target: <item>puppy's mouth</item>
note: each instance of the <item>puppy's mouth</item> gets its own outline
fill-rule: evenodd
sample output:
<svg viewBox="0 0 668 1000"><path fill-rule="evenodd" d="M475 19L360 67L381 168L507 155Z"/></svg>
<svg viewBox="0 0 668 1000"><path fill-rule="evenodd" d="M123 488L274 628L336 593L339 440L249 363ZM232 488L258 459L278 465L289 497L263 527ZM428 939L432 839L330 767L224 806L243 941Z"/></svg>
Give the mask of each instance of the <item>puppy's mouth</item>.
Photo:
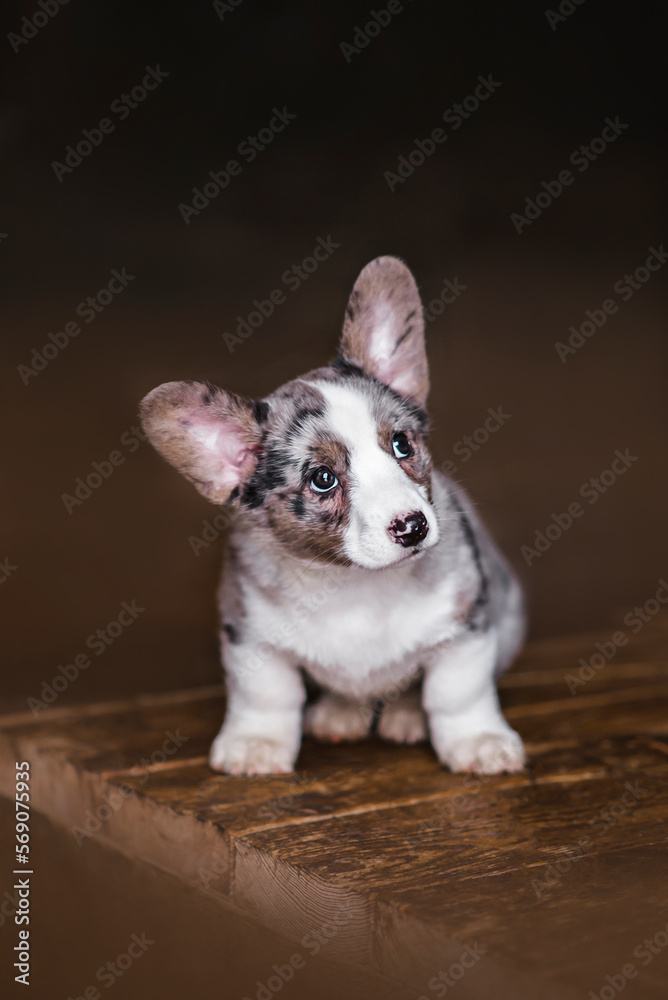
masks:
<svg viewBox="0 0 668 1000"><path fill-rule="evenodd" d="M420 544L420 545L399 552L398 557L395 561L389 564L390 566L397 565L402 565L407 562L412 560L413 561L425 555L429 546Z"/></svg>
<svg viewBox="0 0 668 1000"><path fill-rule="evenodd" d="M422 543L409 549L397 547L392 558L387 558L382 561L375 562L371 558L367 561L362 561L359 557L355 558L351 558L351 564L362 569L376 571L388 570L402 566L411 561L415 562L425 555L431 545Z"/></svg>
<svg viewBox="0 0 668 1000"><path fill-rule="evenodd" d="M343 544L344 550L353 565L366 569L376 570L400 566L417 560L438 543L440 535L438 521L431 511L415 507L407 513L391 516L383 526L376 524L353 523L352 529L344 535Z"/></svg>

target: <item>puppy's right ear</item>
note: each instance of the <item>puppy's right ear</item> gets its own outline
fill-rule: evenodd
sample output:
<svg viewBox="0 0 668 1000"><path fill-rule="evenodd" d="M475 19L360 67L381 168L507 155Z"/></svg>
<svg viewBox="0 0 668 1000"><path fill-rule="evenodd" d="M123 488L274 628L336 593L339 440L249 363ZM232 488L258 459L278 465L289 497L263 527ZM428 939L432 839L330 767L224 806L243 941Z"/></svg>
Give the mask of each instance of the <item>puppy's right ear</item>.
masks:
<svg viewBox="0 0 668 1000"><path fill-rule="evenodd" d="M140 404L140 418L148 439L162 456L196 486L198 491L214 503L222 504L234 499L255 471L262 435L262 423L267 414L267 404L244 398L205 383L182 381L162 384L147 395Z"/></svg>

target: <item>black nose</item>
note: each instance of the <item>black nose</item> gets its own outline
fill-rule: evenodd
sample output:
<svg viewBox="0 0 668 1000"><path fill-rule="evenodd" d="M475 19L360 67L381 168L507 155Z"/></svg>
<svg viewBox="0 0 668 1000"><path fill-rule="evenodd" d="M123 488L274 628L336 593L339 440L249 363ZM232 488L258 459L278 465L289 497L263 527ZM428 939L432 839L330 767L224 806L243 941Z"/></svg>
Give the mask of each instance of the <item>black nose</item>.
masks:
<svg viewBox="0 0 668 1000"><path fill-rule="evenodd" d="M425 515L421 512L415 511L401 517L395 518L388 529L393 540L404 547L411 547L416 545L420 542L428 535L429 527Z"/></svg>

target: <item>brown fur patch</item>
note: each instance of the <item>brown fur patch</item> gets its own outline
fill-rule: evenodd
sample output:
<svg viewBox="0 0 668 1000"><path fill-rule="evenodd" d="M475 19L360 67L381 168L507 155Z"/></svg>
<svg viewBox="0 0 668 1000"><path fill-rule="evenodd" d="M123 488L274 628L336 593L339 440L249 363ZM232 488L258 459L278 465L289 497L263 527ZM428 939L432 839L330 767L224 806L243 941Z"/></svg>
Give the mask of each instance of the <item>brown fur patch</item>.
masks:
<svg viewBox="0 0 668 1000"><path fill-rule="evenodd" d="M301 380L295 380L282 387L268 399L270 415L256 471L242 493L241 502L294 554L307 558L312 557L339 564L350 564L343 552L343 533L348 518L345 482L348 463L347 450L332 434L327 425L325 400L317 388ZM323 465L331 469L342 485L325 494L316 493L309 487L313 472Z"/></svg>

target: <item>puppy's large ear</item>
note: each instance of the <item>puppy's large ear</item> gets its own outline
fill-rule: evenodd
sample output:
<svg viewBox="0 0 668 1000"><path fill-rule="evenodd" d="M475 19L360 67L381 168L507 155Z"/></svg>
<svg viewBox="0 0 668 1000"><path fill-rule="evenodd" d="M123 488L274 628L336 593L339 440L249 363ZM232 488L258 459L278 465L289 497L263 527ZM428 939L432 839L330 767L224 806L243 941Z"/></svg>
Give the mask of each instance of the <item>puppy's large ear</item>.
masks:
<svg viewBox="0 0 668 1000"><path fill-rule="evenodd" d="M266 405L246 399L204 383L182 381L162 384L147 395L139 405L142 425L149 439L158 452L193 484L208 500L222 504L254 474L262 433L261 422L266 416Z"/></svg>
<svg viewBox="0 0 668 1000"><path fill-rule="evenodd" d="M428 366L424 338L424 321L419 292L410 270L397 258L385 255L370 262L361 272L353 288L346 311L339 358L355 365L421 406L425 404L429 388Z"/></svg>

